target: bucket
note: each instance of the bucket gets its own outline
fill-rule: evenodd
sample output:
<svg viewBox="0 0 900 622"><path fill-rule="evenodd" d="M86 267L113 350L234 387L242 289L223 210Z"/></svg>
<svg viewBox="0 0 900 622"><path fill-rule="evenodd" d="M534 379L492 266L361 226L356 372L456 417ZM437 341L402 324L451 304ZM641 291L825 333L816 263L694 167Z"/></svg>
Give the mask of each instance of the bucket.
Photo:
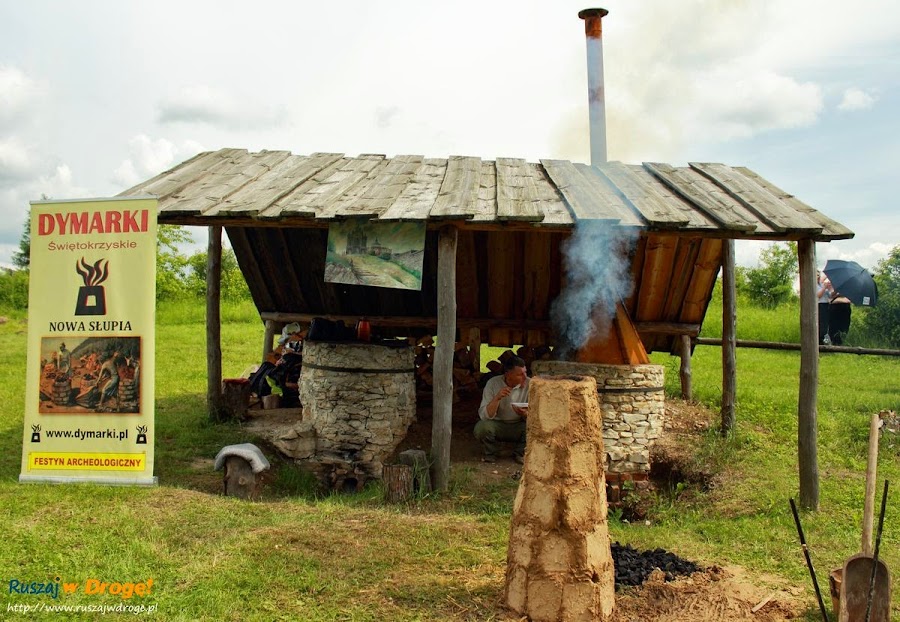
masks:
<svg viewBox="0 0 900 622"><path fill-rule="evenodd" d="M840 609L840 593L841 589L843 568L837 568L829 573L829 585L833 608L834 613L837 616Z"/></svg>

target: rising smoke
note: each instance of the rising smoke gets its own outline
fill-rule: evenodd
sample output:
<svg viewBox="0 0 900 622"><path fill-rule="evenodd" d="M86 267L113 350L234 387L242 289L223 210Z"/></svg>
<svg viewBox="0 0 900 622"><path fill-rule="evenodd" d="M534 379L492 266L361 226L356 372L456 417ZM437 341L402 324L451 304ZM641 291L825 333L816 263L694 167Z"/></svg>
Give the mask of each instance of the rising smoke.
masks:
<svg viewBox="0 0 900 622"><path fill-rule="evenodd" d="M629 296L633 286L629 272L630 259L638 237L637 231L613 226L609 223L600 221L579 221L572 236L565 242L562 249L566 280L566 286L551 307L551 316L558 339L560 358L569 358L573 351L580 349L596 334L605 334L615 314L616 303Z"/></svg>

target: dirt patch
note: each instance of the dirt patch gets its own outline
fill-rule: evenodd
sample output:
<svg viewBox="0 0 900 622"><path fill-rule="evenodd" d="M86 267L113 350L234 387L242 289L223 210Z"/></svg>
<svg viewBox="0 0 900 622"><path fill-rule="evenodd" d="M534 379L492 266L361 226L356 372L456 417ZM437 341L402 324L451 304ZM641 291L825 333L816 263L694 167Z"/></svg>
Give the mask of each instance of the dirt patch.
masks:
<svg viewBox="0 0 900 622"><path fill-rule="evenodd" d="M668 622L725 622L751 620L758 622L771 622L801 618L807 609L784 587L762 586L749 580L744 569L737 567L711 567L703 571L666 583L663 572L656 570L641 587L628 589L616 594L616 606L611 622L626 622L664 620Z"/></svg>

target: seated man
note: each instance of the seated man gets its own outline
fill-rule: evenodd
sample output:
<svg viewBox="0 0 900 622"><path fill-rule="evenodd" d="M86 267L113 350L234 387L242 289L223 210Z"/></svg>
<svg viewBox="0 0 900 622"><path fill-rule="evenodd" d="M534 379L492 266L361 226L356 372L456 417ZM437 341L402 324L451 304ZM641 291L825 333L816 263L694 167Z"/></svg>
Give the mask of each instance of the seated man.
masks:
<svg viewBox="0 0 900 622"><path fill-rule="evenodd" d="M514 458L519 464L523 463L526 440L526 425L527 407L512 406L516 403L527 403L528 399L529 379L526 373L526 362L517 356L511 356L504 362L502 375L490 379L485 386L482 400L479 410L479 420L474 429L474 435L484 445L484 462L495 462L499 442L505 441L515 443Z"/></svg>

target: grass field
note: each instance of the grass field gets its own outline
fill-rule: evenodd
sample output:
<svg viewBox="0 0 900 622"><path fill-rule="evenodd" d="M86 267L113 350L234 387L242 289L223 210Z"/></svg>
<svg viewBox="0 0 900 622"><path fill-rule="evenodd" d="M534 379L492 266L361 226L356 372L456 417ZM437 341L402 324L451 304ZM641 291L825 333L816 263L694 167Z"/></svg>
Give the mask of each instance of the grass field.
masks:
<svg viewBox="0 0 900 622"><path fill-rule="evenodd" d="M222 445L250 440L239 425L209 425L204 412L205 346L202 303L165 306L158 311L157 354L156 472L161 484L153 488L122 488L87 485L19 484L24 388L25 326L20 313L0 327L0 505L3 509L3 545L0 549L0 574L4 587L0 612L15 604L156 605L155 618L173 620L503 620L500 602L514 482L484 486L466 466L455 468L450 492L403 506L387 506L374 486L360 495L316 497L303 474L283 464L263 503L244 503L216 495L220 475L211 471L211 460ZM648 512L649 525L611 521L612 538L643 548L659 546L703 563L740 564L756 575L776 575L802 588L814 620L814 601L786 499L797 494L796 423L799 353L738 350L737 434L726 442L710 430L696 457L718 469L716 484L709 492L688 489L659 493ZM822 355L820 367L819 420L820 512L804 514L804 526L820 579L859 548L868 415L883 408L900 409L900 360L868 356ZM224 375L236 375L258 358L262 327L249 303L223 308ZM149 595L126 600L111 595L60 595L60 599L7 593L7 581L53 581L56 576L67 582L154 580ZM695 397L715 408L720 395L721 353L716 347L697 347L694 358ZM882 552L889 567L900 573L900 492L897 484L888 508ZM900 439L886 434L881 443L879 476L900 483ZM777 340L786 337L764 331L765 322L791 330L781 317L760 311L753 321L753 337L746 333L744 315L739 318L739 337ZM667 367L667 388L677 390L677 360L657 352L653 360ZM97 619L97 613L65 613L62 619ZM894 613L900 618L900 590L895 590ZM714 302L707 323L716 322Z"/></svg>

